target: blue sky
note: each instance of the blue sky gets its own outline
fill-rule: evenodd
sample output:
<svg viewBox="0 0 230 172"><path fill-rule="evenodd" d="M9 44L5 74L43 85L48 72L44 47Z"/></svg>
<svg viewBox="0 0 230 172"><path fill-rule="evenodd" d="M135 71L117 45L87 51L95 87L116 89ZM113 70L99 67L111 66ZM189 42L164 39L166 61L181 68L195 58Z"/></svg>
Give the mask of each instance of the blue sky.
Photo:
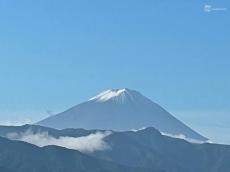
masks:
<svg viewBox="0 0 230 172"><path fill-rule="evenodd" d="M109 88L121 88L125 87L137 90L161 105L174 115L193 128L217 142L230 143L230 137L226 134L230 132L230 100L230 76L230 2L226 0L186 1L178 0L174 1L166 0L147 0L143 1L135 0L118 0L114 1L106 0L86 0L82 1L70 0L65 1L55 0L40 0L36 1L24 0L19 1L11 0L0 0L0 120L1 124L14 123L33 122L48 116L47 111L57 113L88 99L98 93ZM204 7L207 3L214 8L226 8L225 11L217 11L205 12Z"/></svg>

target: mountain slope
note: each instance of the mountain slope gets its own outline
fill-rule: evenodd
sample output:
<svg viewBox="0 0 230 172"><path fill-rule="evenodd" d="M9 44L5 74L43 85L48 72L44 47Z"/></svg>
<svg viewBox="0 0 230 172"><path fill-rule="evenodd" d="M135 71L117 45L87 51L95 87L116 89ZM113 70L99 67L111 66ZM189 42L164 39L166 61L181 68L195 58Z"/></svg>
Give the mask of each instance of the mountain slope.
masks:
<svg viewBox="0 0 230 172"><path fill-rule="evenodd" d="M230 166L229 162L230 158L230 146L225 145L209 144L208 143L202 144L193 144L181 139L172 138L165 136L161 135L158 131L153 128L148 128L135 132L120 132L112 134L106 137L105 140L109 145L112 145L112 149L106 151L96 152L94 154L96 157L104 159L113 161L121 164L125 164L131 166L142 166L148 168L153 167L157 169L159 168L171 172L226 172L230 171Z"/></svg>
<svg viewBox="0 0 230 172"><path fill-rule="evenodd" d="M24 142L13 141L0 137L0 170L5 170L1 172L64 172L92 172L90 171L99 172L161 172L159 171L142 168L128 167L123 165L119 165L115 163L91 157L83 154L77 151L65 149L65 148L54 146L49 146L41 148Z"/></svg>
<svg viewBox="0 0 230 172"><path fill-rule="evenodd" d="M183 134L185 137L194 139L202 141L206 141L207 139L191 129L173 116L161 107L136 91L128 89L114 89L105 91L85 102L71 108L61 113L47 118L36 124L59 129L68 128L103 129L109 129L121 131L127 130L138 129L144 127L153 127L163 132L175 135Z"/></svg>
<svg viewBox="0 0 230 172"><path fill-rule="evenodd" d="M203 144L193 144L181 139L173 138L162 135L160 132L153 128L149 127L138 131L130 131L118 132L114 131L109 135L104 138L104 140L110 147L110 149L96 151L87 153L87 154L96 158L135 168L154 169L161 169L167 172L230 172L230 166L229 162L230 158L230 146L226 145L210 144L207 143ZM39 126L29 125L18 127L8 127L0 126L0 136L6 136L10 133L18 133L25 132L28 130L35 134L41 132L46 132L51 136L58 138L64 136L77 137L86 136L101 130L68 129L58 130ZM16 152L18 150L9 149ZM35 153L29 152L30 155ZM59 156L57 153L54 157ZM0 147L5 148L1 144Z"/></svg>

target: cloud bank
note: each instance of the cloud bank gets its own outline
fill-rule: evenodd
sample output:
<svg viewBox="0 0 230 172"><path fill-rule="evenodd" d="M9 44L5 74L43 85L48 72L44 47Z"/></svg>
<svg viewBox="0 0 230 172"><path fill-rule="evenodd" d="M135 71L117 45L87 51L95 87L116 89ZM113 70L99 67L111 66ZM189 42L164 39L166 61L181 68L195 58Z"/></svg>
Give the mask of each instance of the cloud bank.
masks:
<svg viewBox="0 0 230 172"><path fill-rule="evenodd" d="M110 148L108 144L103 139L112 133L108 131L104 132L97 132L86 136L78 137L74 137L62 136L58 138L49 135L48 132L34 133L28 130L28 131L19 134L17 133L10 133L6 136L10 139L14 140L18 140L30 143L36 145L40 147L51 145L54 145L76 150L77 150L84 153L91 153L95 151L100 151L105 150Z"/></svg>

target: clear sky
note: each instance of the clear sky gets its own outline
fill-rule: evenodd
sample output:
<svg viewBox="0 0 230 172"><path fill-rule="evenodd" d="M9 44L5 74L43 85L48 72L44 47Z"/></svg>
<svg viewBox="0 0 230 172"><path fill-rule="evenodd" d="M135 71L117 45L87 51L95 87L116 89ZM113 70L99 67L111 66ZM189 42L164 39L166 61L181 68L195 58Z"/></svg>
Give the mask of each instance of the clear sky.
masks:
<svg viewBox="0 0 230 172"><path fill-rule="evenodd" d="M125 87L137 90L162 106L178 118L202 134L217 142L230 143L230 64L230 0L202 0L188 1L178 0L174 1L170 0L84 0L39 0L35 1L27 0L0 0L0 124L18 124L28 122L34 122L48 116L50 114L59 112L88 99L98 93L109 88L121 88ZM204 5L211 5L211 12L204 11ZM218 11L214 8L225 8Z"/></svg>

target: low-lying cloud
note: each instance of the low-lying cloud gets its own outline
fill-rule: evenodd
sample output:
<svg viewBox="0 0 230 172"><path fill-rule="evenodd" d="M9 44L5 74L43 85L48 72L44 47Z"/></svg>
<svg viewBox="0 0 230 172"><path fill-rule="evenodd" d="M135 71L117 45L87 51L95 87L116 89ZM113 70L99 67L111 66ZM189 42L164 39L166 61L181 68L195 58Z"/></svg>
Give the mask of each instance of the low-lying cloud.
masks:
<svg viewBox="0 0 230 172"><path fill-rule="evenodd" d="M189 138L182 134L175 134L175 135L167 133L161 132L161 134L169 137L181 139L185 140L191 143L201 144L206 143L212 143L210 140L206 141L197 140L192 138Z"/></svg>
<svg viewBox="0 0 230 172"><path fill-rule="evenodd" d="M51 145L54 145L64 147L70 149L78 150L78 151L86 153L91 153L95 151L100 151L109 149L110 147L103 139L112 133L110 131L102 132L98 132L84 136L80 137L76 137L62 136L58 138L56 138L48 134L48 132L34 133L28 130L28 131L21 133L10 133L6 136L10 139L14 140L18 140L30 143L36 145L40 147Z"/></svg>

